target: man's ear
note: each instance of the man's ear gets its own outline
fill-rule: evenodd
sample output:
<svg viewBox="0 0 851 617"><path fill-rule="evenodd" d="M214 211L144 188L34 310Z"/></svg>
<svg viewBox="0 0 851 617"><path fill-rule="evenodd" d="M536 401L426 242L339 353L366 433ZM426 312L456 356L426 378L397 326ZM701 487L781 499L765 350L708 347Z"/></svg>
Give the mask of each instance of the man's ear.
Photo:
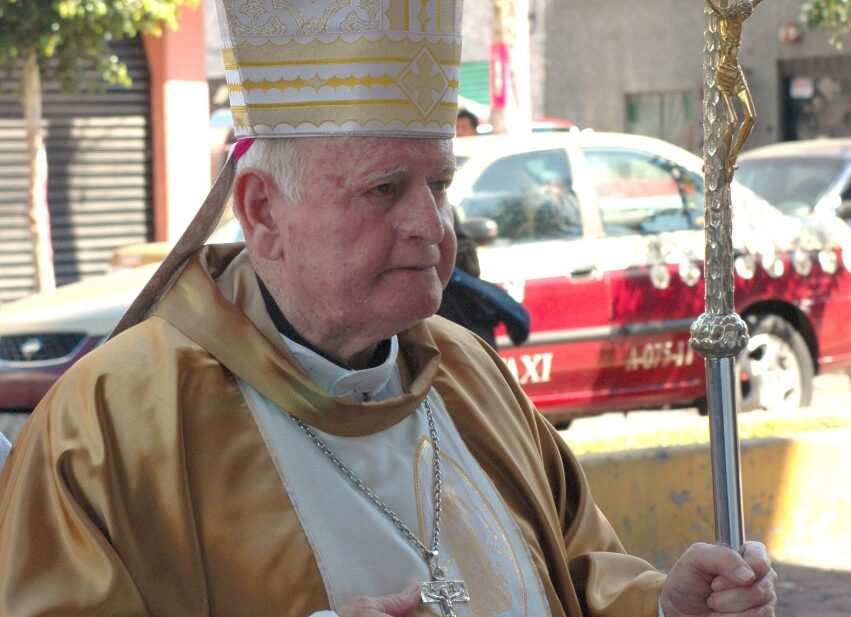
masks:
<svg viewBox="0 0 851 617"><path fill-rule="evenodd" d="M256 254L270 260L280 259L283 255L283 240L272 209L281 202L281 195L276 184L268 174L252 168L239 171L233 183L234 210L242 226L247 243Z"/></svg>

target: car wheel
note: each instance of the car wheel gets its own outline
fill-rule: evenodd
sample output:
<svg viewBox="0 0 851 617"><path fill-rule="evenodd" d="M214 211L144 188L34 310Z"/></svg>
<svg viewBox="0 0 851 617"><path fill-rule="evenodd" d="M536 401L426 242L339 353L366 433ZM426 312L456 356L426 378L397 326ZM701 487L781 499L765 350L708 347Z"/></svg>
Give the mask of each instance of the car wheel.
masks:
<svg viewBox="0 0 851 617"><path fill-rule="evenodd" d="M750 336L747 348L739 358L738 367L741 389L741 409L794 410L811 404L813 389L814 365L808 348L802 336L788 321L777 315L758 315L748 317Z"/></svg>
<svg viewBox="0 0 851 617"><path fill-rule="evenodd" d="M558 420L553 422L553 426L559 431L565 431L570 427L572 423L572 419L566 419L564 420Z"/></svg>

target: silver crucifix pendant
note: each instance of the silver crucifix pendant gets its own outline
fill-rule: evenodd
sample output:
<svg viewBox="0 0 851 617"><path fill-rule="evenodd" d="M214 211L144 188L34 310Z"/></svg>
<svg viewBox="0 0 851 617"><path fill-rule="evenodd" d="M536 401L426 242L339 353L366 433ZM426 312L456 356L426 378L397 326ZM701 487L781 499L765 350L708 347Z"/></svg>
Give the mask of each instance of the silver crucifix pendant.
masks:
<svg viewBox="0 0 851 617"><path fill-rule="evenodd" d="M468 591L464 582L460 580L436 580L429 582L420 583L421 599L422 603L439 603L443 617L457 617L454 607L454 603L468 602L470 598Z"/></svg>

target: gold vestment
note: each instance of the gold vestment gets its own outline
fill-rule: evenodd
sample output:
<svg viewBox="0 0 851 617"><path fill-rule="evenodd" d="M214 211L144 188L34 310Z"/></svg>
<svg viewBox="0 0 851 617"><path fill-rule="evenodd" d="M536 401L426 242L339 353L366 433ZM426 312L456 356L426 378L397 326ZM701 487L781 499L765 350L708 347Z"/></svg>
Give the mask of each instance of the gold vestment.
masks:
<svg viewBox="0 0 851 617"><path fill-rule="evenodd" d="M329 607L320 573L261 433L240 392L236 376L282 408L321 430L340 435L364 435L387 428L413 411L429 388L436 387L468 448L492 480L523 535L555 617L655 617L663 576L642 560L625 554L613 530L594 504L580 467L554 428L536 412L495 352L461 327L436 317L399 334L400 366L407 394L387 401L362 403L329 396L300 371L267 314L253 270L240 244L202 248L159 303L151 317L84 357L50 390L18 438L0 480L0 616L75 615L182 617L221 616L304 617Z"/></svg>

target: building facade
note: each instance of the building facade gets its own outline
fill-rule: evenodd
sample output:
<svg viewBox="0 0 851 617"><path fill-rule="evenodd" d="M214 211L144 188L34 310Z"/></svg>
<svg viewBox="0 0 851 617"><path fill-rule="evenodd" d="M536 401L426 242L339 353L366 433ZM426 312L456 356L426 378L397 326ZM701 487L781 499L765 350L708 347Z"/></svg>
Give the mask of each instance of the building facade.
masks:
<svg viewBox="0 0 851 617"><path fill-rule="evenodd" d="M662 0L651 3L626 3L615 0L548 0L544 26L542 101L545 115L568 118L579 126L608 131L623 131L660 137L698 153L702 143L702 78L704 14L701 3L684 3L680 0ZM825 31L809 31L799 20L800 0L772 0L760 3L745 24L739 59L751 90L757 112L757 123L746 147L753 147L779 141L814 137L851 135L851 49L841 52L829 45Z"/></svg>

